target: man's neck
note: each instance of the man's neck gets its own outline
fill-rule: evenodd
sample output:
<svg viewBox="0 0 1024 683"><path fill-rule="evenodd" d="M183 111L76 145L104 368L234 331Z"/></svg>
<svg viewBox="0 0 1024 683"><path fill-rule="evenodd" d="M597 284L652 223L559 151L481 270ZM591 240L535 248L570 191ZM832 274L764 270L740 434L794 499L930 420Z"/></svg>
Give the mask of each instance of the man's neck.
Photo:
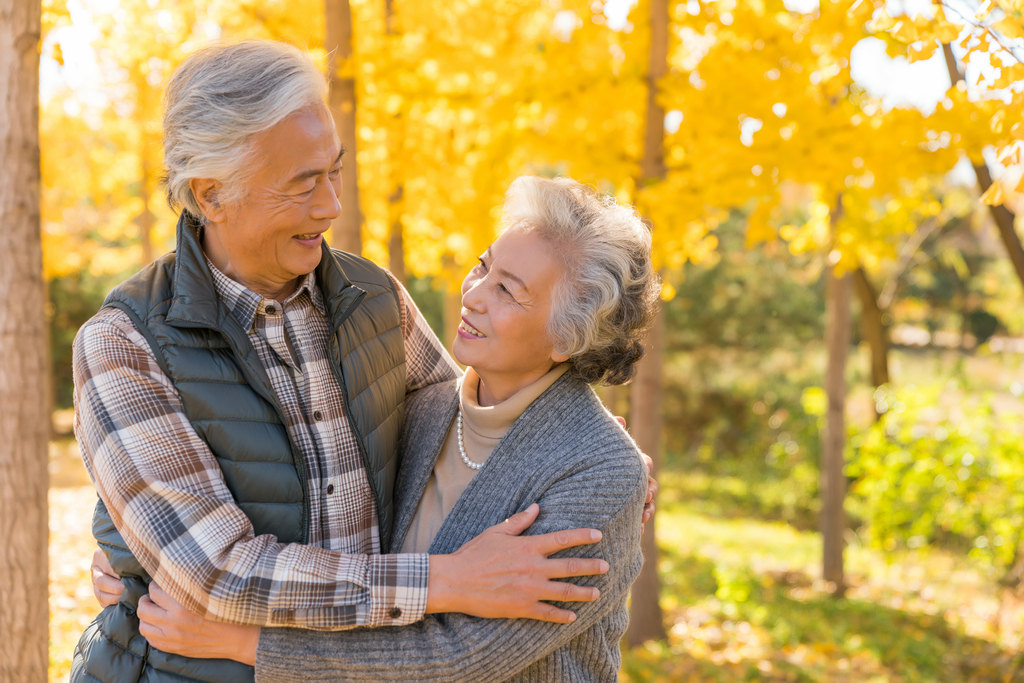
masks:
<svg viewBox="0 0 1024 683"><path fill-rule="evenodd" d="M271 281L257 276L253 277L248 276L243 269L239 268L231 258L230 253L219 238L219 232L205 227L201 232L200 242L204 253L213 265L226 276L262 297L281 302L297 290L302 279L298 277L285 282Z"/></svg>

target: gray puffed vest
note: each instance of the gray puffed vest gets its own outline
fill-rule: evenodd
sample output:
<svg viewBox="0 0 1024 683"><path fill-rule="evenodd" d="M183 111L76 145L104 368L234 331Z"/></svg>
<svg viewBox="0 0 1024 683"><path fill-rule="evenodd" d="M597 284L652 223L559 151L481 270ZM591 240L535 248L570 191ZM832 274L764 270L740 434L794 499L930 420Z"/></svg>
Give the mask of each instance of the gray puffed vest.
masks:
<svg viewBox="0 0 1024 683"><path fill-rule="evenodd" d="M285 543L307 543L309 519L304 460L287 432L282 408L246 332L218 297L197 237L198 225L183 212L177 228L177 248L116 287L103 305L124 311L148 341L157 360L179 393L192 426L216 456L231 494L251 521L257 535L272 534ZM380 546L389 548L393 521L393 493L405 398L405 356L398 293L389 276L370 261L325 247L315 275L325 301L331 334L328 344L332 370L342 391L346 413L358 443L378 511ZM151 578L129 551L102 502L97 503L92 531L126 586L120 604L104 609L84 633L75 651L71 682L146 683L240 683L253 681L253 668L228 660L193 659L162 652L149 646L138 630L137 605Z"/></svg>

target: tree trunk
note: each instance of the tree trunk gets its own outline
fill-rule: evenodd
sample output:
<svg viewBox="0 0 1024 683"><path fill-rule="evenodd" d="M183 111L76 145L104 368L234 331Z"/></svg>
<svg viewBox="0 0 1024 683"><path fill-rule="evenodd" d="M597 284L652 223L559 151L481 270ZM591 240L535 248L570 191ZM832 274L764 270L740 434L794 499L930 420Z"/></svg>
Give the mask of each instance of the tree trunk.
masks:
<svg viewBox="0 0 1024 683"><path fill-rule="evenodd" d="M855 290L861 305L861 323L862 333L869 346L871 353L871 383L876 387L889 383L888 357L887 357L889 346L887 328L883 321L884 312L879 306L877 293L862 267L853 272L853 278Z"/></svg>
<svg viewBox="0 0 1024 683"><path fill-rule="evenodd" d="M330 83L329 107L345 151L342 170L342 185L340 197L341 213L332 223L333 244L336 248L355 254L361 254L362 243L361 236L362 214L360 210L357 165L356 110L355 64L353 58L352 31L352 16L349 0L325 0L326 42L325 47L328 53L327 71Z"/></svg>
<svg viewBox="0 0 1024 683"><path fill-rule="evenodd" d="M140 194L143 204L142 211L138 219L139 223L142 268L148 265L154 260L152 240L152 232L155 222L155 217L150 207L152 196L151 188L153 180L153 173L148 157L148 146L144 146L142 153L142 177Z"/></svg>
<svg viewBox="0 0 1024 683"><path fill-rule="evenodd" d="M845 372L850 334L850 299L851 277L848 273L839 278L835 276L834 268L829 267L827 273L827 296L826 331L827 363L825 386L828 402L822 448L821 483L822 504L821 529L823 540L823 578L834 585L834 595L841 596L845 590L843 562L844 536L846 525L844 506L846 482L843 470L844 460L845 428L844 414L846 393Z"/></svg>
<svg viewBox="0 0 1024 683"><path fill-rule="evenodd" d="M1024 287L1024 248L1019 235L1015 229L1015 214L1004 205L995 206L989 205L990 213L995 223L1008 255L1020 282ZM949 44L943 44L943 52L950 80L952 85L965 78L963 74ZM981 194L985 193L991 186L993 181L986 163L982 160L979 164L973 164Z"/></svg>
<svg viewBox="0 0 1024 683"><path fill-rule="evenodd" d="M394 186L392 194L388 196L390 229L389 244L389 268L391 272L402 284L406 283L404 244L402 222L404 186L398 181Z"/></svg>
<svg viewBox="0 0 1024 683"><path fill-rule="evenodd" d="M388 145L391 191L388 197L389 235L389 267L393 275L402 283L406 283L404 246L402 217L404 213L404 176L402 172L401 157L405 140L405 98L392 118L388 138ZM398 29L393 0L385 0L385 33L390 39L389 43L393 55L397 48Z"/></svg>
<svg viewBox="0 0 1024 683"><path fill-rule="evenodd" d="M669 17L667 0L649 0L650 43L647 79L647 100L641 177L637 185L642 188L664 179L666 172L664 161L664 109L657 103L658 83L667 71ZM662 377L665 312L660 308L647 339L647 354L641 362L631 391L630 430L639 447L659 466L663 394ZM658 555L655 532L655 517L649 521L642 543L645 564L632 588L629 626L625 637L631 647L649 640L664 640L666 636L660 602L660 578L657 571Z"/></svg>
<svg viewBox="0 0 1024 683"><path fill-rule="evenodd" d="M663 394L662 377L665 315L660 307L646 341L646 353L639 365L637 374L631 386L631 403L629 429L639 448L654 460L656 470L660 468L661 461L662 401ZM655 529L656 515L648 521L641 543L644 561L641 571L632 587L630 605L630 619L626 637L627 644L632 648L649 640L665 640L666 634L660 602L660 578L657 571L658 557Z"/></svg>
<svg viewBox="0 0 1024 683"><path fill-rule="evenodd" d="M0 680L9 683L47 681L48 655L48 596L47 443L49 424L46 383L45 303L42 270L39 194L41 185L38 129L38 88L41 3L21 0L0 0L0 160L0 309L0 457L0 592Z"/></svg>
<svg viewBox="0 0 1024 683"><path fill-rule="evenodd" d="M1015 215L1004 205L995 206L989 205L989 209L1005 247L1008 255L1020 282L1024 287L1024 249L1020 237L1015 228ZM991 186L993 182L987 165L983 162L974 166L981 193L984 194Z"/></svg>

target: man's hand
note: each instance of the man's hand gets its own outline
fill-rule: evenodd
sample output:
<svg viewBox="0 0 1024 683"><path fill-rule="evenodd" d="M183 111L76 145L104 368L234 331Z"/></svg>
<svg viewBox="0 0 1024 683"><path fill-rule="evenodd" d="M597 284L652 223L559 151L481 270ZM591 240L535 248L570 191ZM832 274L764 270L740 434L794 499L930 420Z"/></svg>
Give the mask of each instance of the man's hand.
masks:
<svg viewBox="0 0 1024 683"><path fill-rule="evenodd" d="M209 621L189 611L164 592L155 581L149 584L149 594L140 599L137 614L140 620L139 632L145 637L151 646L163 651L195 658L213 658L230 659L254 666L259 638L260 627Z"/></svg>
<svg viewBox="0 0 1024 683"><path fill-rule="evenodd" d="M655 510L655 505L654 501L659 489L658 483L653 476L654 462L646 453L640 453L647 469L648 475L648 488L642 515L642 525L646 523L653 515ZM615 420L619 422L623 429L627 428L625 417L615 416ZM642 535L644 530L642 526L641 533Z"/></svg>
<svg viewBox="0 0 1024 683"><path fill-rule="evenodd" d="M111 566L105 553L98 546L92 558L91 572L94 595L102 608L117 604L124 589L122 582Z"/></svg>
<svg viewBox="0 0 1024 683"><path fill-rule="evenodd" d="M642 517L642 523L646 523L653 515L655 510L655 499L659 489L659 486L653 475L654 464L652 458L641 452L641 456L646 466L648 474L648 487Z"/></svg>
<svg viewBox="0 0 1024 683"><path fill-rule="evenodd" d="M529 508L486 530L451 555L431 555L426 613L455 612L486 618L528 618L557 623L571 623L576 614L542 601L589 602L599 599L599 590L551 579L602 574L610 569L606 561L592 558L570 558L548 559L549 555L571 547L595 543L602 538L599 530L577 529L526 537L519 536L533 523L539 513L539 505L533 504Z"/></svg>

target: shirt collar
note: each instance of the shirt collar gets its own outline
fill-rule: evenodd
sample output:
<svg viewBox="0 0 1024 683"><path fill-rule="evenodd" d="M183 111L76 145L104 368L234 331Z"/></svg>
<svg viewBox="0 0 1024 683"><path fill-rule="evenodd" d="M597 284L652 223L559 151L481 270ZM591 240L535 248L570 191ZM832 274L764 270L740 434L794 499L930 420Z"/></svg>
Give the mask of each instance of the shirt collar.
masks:
<svg viewBox="0 0 1024 683"><path fill-rule="evenodd" d="M206 262L212 274L217 293L244 329L251 332L254 328L257 315L265 312L266 307L274 304L273 300L267 299L227 276L214 265L207 256ZM322 295L317 286L314 271L303 276L296 291L280 304L283 307L295 301L304 294L308 295L313 304L322 315L326 315L326 310Z"/></svg>

